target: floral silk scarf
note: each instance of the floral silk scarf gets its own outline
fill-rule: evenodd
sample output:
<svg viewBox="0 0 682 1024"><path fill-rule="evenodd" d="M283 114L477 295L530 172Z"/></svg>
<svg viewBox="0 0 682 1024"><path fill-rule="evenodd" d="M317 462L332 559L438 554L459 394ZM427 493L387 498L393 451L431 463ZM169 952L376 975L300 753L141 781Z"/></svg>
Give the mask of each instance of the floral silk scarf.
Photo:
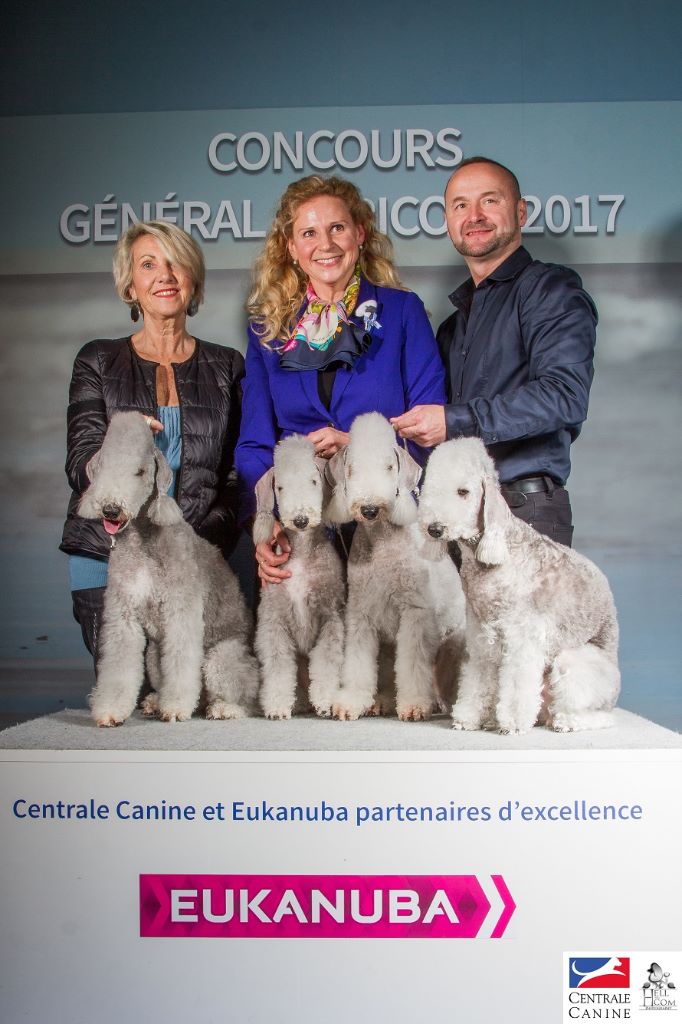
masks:
<svg viewBox="0 0 682 1024"><path fill-rule="evenodd" d="M296 348L301 341L305 342L310 350L324 351L328 348L344 323L349 324L348 318L355 308L360 286L360 267L356 265L353 275L341 300L327 304L319 299L311 284L308 285L306 296L306 309L296 325L291 337L282 350L283 354L289 352Z"/></svg>

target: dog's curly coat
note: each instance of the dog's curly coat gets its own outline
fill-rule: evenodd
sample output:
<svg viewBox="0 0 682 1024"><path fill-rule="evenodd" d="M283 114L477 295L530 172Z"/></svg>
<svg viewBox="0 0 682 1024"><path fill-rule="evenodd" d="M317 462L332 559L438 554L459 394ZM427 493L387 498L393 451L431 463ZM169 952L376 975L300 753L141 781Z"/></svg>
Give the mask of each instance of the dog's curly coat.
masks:
<svg viewBox="0 0 682 1024"><path fill-rule="evenodd" d="M415 502L411 493L418 484L422 469L396 441L395 431L379 412L359 415L351 426L349 446L330 460L328 472L336 487L326 515L336 523L357 521L348 564L348 597L345 628L346 644L341 686L332 708L337 718L353 719L376 709L380 644L395 645L395 684L397 713L402 720L425 720L436 707L450 706L463 643L464 623L464 597L456 569L450 561L434 562L423 557ZM447 683L445 696L437 684L436 666L444 666Z"/></svg>
<svg viewBox="0 0 682 1024"><path fill-rule="evenodd" d="M114 541L110 559L96 684L89 701L98 726L120 725L133 712L144 677L145 657L148 676L156 692L146 699L143 709L168 721L188 720L198 703L204 681L208 718L235 718L244 716L253 708L258 687L258 666L247 645L252 623L236 579L217 548L199 537L184 520L177 504L166 492L173 478L169 465L156 447L144 416L135 412L119 412L113 416L102 446L86 467L91 483L80 501L79 514L87 518L103 518Z"/></svg>
<svg viewBox="0 0 682 1024"><path fill-rule="evenodd" d="M256 635L256 650L262 669L261 704L266 717L274 719L290 718L294 707L299 659L308 656L310 701L318 715L326 718L331 712L332 697L337 687L343 656L343 607L346 599L342 564L323 525L323 513L326 491L324 480L325 460L315 458L313 443L304 437L294 435L281 440L274 449L274 467L264 475L256 486L257 512L253 535L254 543L270 540L274 524L274 500L276 495L279 518L289 538L291 551L286 567L292 575L278 584L264 587L261 594Z"/></svg>
<svg viewBox="0 0 682 1024"><path fill-rule="evenodd" d="M501 733L523 733L539 722L561 732L609 726L620 687L616 609L608 583L602 572L583 555L550 540L511 514L502 496L494 465L480 439L466 438L441 444L430 457L420 499L419 518L424 533L434 539L434 557L446 558L445 542L458 540L462 553L461 578L467 600L467 654L453 715L455 729L497 728Z"/></svg>

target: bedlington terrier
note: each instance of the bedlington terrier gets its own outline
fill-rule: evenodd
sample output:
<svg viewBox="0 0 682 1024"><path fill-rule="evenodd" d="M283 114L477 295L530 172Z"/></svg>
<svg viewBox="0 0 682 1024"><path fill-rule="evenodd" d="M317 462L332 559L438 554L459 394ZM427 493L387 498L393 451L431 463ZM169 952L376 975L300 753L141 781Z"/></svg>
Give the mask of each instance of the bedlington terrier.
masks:
<svg viewBox="0 0 682 1024"><path fill-rule="evenodd" d="M218 719L243 717L254 705L258 687L257 662L247 647L250 628L249 614L236 579L217 548L199 537L184 519L176 502L166 493L173 477L169 465L156 447L144 416L135 412L119 412L113 416L101 448L87 465L90 484L79 503L79 513L86 518L101 519L112 540L96 685L89 700L97 726L119 726L133 712L144 677L146 644L148 676L156 692L145 701L144 712L157 713L165 722L189 720L200 699L203 678L207 702L206 717Z"/></svg>
<svg viewBox="0 0 682 1024"><path fill-rule="evenodd" d="M399 719L417 721L428 717L436 707L444 707L435 678L435 662L443 663L443 646L450 653L446 704L450 704L464 635L464 598L457 570L450 560L429 560L420 553L423 543L417 523L417 508L411 492L416 489L422 469L397 442L392 426L378 412L360 415L351 426L349 446L331 459L327 470L336 487L326 513L330 521L339 523L354 520L358 523L351 548L348 567L348 598L345 623L346 643L341 685L334 702L334 714L341 719L354 719L371 711L377 690L379 643L395 644L395 674L396 706Z"/></svg>
<svg viewBox="0 0 682 1024"><path fill-rule="evenodd" d="M523 733L539 722L559 732L607 727L621 686L617 655L618 627L613 597L604 574L584 556L545 537L511 514L501 493L494 465L479 438L451 440L439 446L430 457L420 499L419 518L423 530L440 544L444 559L446 541L459 541L463 560L461 575L467 602L467 660L463 667L457 700L452 712L456 729L496 728L501 733Z"/></svg>
<svg viewBox="0 0 682 1024"><path fill-rule="evenodd" d="M332 697L338 686L343 653L343 610L345 591L342 563L322 523L324 496L324 460L315 457L313 443L304 437L294 435L284 439L275 446L273 468L262 477L256 488L257 512L253 535L254 543L271 538L274 522L274 500L276 496L280 520L292 545L287 567L292 575L279 584L264 587L261 594L255 644L262 671L261 705L267 718L290 719L294 707L299 657L309 657L309 699L318 715L326 717L331 713Z"/></svg>

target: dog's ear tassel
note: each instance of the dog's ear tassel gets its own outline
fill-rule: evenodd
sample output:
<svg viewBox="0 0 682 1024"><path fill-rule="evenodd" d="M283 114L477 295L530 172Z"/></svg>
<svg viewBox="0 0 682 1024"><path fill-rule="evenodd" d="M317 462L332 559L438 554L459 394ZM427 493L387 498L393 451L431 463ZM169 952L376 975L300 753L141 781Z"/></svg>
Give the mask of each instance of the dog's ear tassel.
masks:
<svg viewBox="0 0 682 1024"><path fill-rule="evenodd" d="M395 503L391 515L391 521L394 525L405 526L415 522L417 518L417 508L411 492L416 489L420 479L422 470L418 463L414 460L407 450L396 446L395 450L398 462L398 488Z"/></svg>
<svg viewBox="0 0 682 1024"><path fill-rule="evenodd" d="M173 473L165 457L159 450L154 448L154 457L156 462L155 485L155 496L150 505L148 513L149 520L159 526L169 526L184 521L178 504L166 493L173 480Z"/></svg>
<svg viewBox="0 0 682 1024"><path fill-rule="evenodd" d="M86 475L91 484L99 471L101 458L101 450L98 450L90 459L87 463L85 469Z"/></svg>
<svg viewBox="0 0 682 1024"><path fill-rule="evenodd" d="M258 481L255 488L256 504L257 508L252 537L254 544L270 541L274 525L274 469L270 468Z"/></svg>
<svg viewBox="0 0 682 1024"><path fill-rule="evenodd" d="M352 517L346 500L345 485L346 448L342 448L327 463L324 475L325 487L325 499L331 490L331 495L323 510L323 520L326 526L334 526L351 521Z"/></svg>
<svg viewBox="0 0 682 1024"><path fill-rule="evenodd" d="M489 476L484 476L483 481L483 535L476 548L476 560L483 564L493 566L502 564L508 558L509 552L505 537L505 525L511 514L495 480Z"/></svg>

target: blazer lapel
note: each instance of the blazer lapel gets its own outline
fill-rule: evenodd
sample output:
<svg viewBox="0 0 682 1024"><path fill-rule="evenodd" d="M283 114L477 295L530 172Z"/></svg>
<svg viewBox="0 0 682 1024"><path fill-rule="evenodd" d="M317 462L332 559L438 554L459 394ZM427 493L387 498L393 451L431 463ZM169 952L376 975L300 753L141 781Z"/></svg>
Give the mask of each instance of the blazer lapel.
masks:
<svg viewBox="0 0 682 1024"><path fill-rule="evenodd" d="M318 389L318 372L315 370L298 371L302 387L308 400L314 409L318 411L326 423L329 420L330 414L320 399Z"/></svg>
<svg viewBox="0 0 682 1024"><path fill-rule="evenodd" d="M332 409L340 403L346 390L352 381L357 377L356 362L351 370L344 369L337 372L332 392ZM381 304L378 299L375 287L362 276L355 310L361 310L364 303L370 301L376 303L376 319L381 323ZM350 323L357 329L364 329L364 319L362 315L358 316L355 311L349 318ZM375 327L372 331L371 335L373 339L383 337L383 329ZM365 357L360 355L360 359Z"/></svg>

